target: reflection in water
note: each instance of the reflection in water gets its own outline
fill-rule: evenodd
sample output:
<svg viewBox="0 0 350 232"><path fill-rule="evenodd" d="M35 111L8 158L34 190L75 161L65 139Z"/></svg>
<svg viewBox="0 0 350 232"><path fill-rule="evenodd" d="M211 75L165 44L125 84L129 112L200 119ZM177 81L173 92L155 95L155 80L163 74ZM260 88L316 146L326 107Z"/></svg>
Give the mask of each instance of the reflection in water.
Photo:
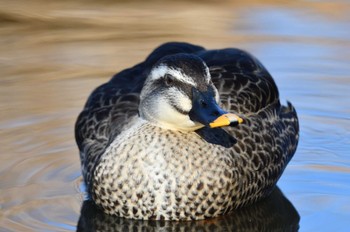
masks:
<svg viewBox="0 0 350 232"><path fill-rule="evenodd" d="M131 220L108 215L105 214L96 207L92 201L84 201L81 211L81 215L78 224L77 231L121 231L125 232L132 231L204 231L217 231L298 231L300 218L298 213L294 207L277 187L268 198L258 203L235 211L229 214L219 217L211 219L198 221L186 221L182 222L170 221L151 221Z"/></svg>
<svg viewBox="0 0 350 232"><path fill-rule="evenodd" d="M126 0L120 1L47 1L1 0L0 5L0 192L0 231L62 231L75 230L84 191L78 187L81 180L78 150L74 142L73 128L78 114L87 97L95 87L107 81L116 72L141 61L156 46L166 41L184 41L202 45L208 48L238 47L249 51L261 60L273 76L280 90L282 100L290 100L297 107L301 125L301 139L297 152L278 184L301 214L300 231L349 231L350 205L350 155L350 90L350 52L350 4L345 0L334 1L318 0L279 1L275 0L227 1L174 1L130 1ZM299 223L288 223L286 216L283 220L278 218L278 203L273 203L270 211L256 210L264 214L237 218L250 208L239 211L233 216L234 226L244 218L248 225L254 225L254 220L264 224L260 228L278 227L276 222L294 227ZM194 226L209 223L227 225L227 216L207 221L186 223ZM272 215L273 211L276 216L274 226L266 226L263 215ZM94 215L101 220L107 216L83 213L82 220ZM138 222L138 226L154 225L150 222Z"/></svg>

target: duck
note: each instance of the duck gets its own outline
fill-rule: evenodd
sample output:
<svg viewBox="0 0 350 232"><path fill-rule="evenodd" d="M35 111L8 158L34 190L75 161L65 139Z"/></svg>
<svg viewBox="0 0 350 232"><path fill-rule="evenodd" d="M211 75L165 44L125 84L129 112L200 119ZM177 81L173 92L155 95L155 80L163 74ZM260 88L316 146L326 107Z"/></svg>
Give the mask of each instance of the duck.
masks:
<svg viewBox="0 0 350 232"><path fill-rule="evenodd" d="M296 150L299 138L299 124L296 110L289 101L285 106L280 103L278 89L273 78L257 58L247 52L237 48L207 49L201 46L183 42L168 42L159 46L143 61L114 75L111 80L95 89L89 97L75 124L75 136L80 155L82 174L88 195L92 200L104 213L129 219L148 220L199 220L219 216L256 202L270 195Z"/></svg>

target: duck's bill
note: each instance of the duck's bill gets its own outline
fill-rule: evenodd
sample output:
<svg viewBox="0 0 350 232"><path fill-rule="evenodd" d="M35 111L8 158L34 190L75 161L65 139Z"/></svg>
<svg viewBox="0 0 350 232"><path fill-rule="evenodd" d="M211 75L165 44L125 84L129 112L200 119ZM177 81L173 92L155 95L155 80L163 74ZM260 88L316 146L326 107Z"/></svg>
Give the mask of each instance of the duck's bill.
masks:
<svg viewBox="0 0 350 232"><path fill-rule="evenodd" d="M213 122L209 123L209 127L212 128L222 127L227 126L235 126L239 124L243 123L243 119L238 116L235 114L229 113L225 113L227 114L224 114L215 119Z"/></svg>
<svg viewBox="0 0 350 232"><path fill-rule="evenodd" d="M194 88L192 90L193 97L192 95L192 108L189 113L190 119L195 122L201 123L201 124L210 128L214 128L228 126L234 126L240 124L244 120L235 114L226 112L225 110L221 109L217 102L215 100L212 93L208 91L206 92L201 92Z"/></svg>

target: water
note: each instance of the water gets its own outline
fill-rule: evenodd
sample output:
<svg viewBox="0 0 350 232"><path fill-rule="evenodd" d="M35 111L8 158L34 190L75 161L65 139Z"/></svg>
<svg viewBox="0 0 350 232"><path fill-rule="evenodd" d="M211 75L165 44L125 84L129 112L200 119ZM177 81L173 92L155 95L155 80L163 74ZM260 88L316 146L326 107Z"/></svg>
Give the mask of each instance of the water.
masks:
<svg viewBox="0 0 350 232"><path fill-rule="evenodd" d="M91 222L91 228L103 225L117 230L132 229L202 231L240 229L275 231L300 227L300 231L348 231L350 214L350 88L350 30L349 3L345 1L300 1L282 4L278 1L240 3L227 1L220 4L208 2L200 4L185 2L161 4L157 1L148 3L134 1L117 3L105 0L101 3L60 1L52 2L38 0L30 2L2 0L0 6L0 153L0 231L75 231L78 222L84 194L77 148L74 142L73 129L75 120L92 89L108 80L112 74L144 59L153 48L166 41L185 41L199 44L208 48L237 47L247 50L260 59L274 77L280 91L282 101L290 100L295 106L299 114L301 130L300 144L296 153L278 184L286 199L278 192L276 197L238 212L234 215L208 221L183 224L134 222L111 219L84 205L82 219L92 214L97 221Z"/></svg>

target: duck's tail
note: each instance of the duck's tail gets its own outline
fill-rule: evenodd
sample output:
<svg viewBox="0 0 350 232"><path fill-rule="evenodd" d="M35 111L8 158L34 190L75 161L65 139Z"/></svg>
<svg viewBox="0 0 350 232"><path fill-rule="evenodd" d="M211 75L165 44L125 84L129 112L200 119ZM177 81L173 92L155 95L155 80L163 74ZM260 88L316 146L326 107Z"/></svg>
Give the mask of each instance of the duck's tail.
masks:
<svg viewBox="0 0 350 232"><path fill-rule="evenodd" d="M299 139L299 121L296 110L295 109L291 102L287 101L287 106L281 106L280 116L282 120L285 125L285 132L289 141L289 146L287 147L289 155L289 160L292 158L297 148L298 143Z"/></svg>

